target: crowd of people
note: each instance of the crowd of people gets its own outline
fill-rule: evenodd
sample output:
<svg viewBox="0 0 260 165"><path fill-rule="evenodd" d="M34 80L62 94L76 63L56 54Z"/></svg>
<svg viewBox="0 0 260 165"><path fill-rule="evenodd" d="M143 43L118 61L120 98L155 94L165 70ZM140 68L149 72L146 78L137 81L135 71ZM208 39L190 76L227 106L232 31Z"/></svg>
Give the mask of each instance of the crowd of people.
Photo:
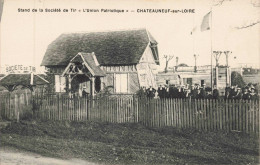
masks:
<svg viewBox="0 0 260 165"><path fill-rule="evenodd" d="M156 89L151 86L149 88L143 87L141 89L138 94L143 96L147 96L149 98L181 98L202 99L219 99L220 95L219 91L216 86L213 87L213 91L210 87L206 87L206 83L201 86L199 84L189 85L190 84L184 85L176 85L172 84L174 85L161 85ZM256 90L254 85L250 84L242 88L237 87L239 86L227 86L225 89L224 99L238 99L251 100L255 100L259 99L258 92L258 90Z"/></svg>
<svg viewBox="0 0 260 165"><path fill-rule="evenodd" d="M235 99L252 100L257 100L259 99L258 90L255 85L254 85L250 83L249 84L242 88L240 88L237 86L229 86L225 88L225 99Z"/></svg>

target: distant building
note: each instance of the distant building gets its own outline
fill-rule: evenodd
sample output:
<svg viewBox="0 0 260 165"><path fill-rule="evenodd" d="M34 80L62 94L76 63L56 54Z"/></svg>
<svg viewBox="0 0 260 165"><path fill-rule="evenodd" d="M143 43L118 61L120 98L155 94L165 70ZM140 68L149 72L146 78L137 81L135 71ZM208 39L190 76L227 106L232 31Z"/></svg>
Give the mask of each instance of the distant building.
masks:
<svg viewBox="0 0 260 165"><path fill-rule="evenodd" d="M242 75L243 79L246 84L251 83L256 84L260 84L260 69L249 67L245 68L243 68L242 71Z"/></svg>
<svg viewBox="0 0 260 165"><path fill-rule="evenodd" d="M102 32L78 33L62 34L49 45L41 64L43 66L48 70L49 80L54 88L55 92L67 92L65 91L80 92L86 87L87 92L92 94L97 93L106 86L113 86L113 93L134 93L142 86L156 86L156 65L159 65L159 58L156 40L152 36L146 29L139 29L137 30L114 31Z"/></svg>
<svg viewBox="0 0 260 165"><path fill-rule="evenodd" d="M197 84L201 85L206 84L206 86L211 87L211 67L210 65L206 65L204 66L197 66L196 73L195 71L195 67L193 66L186 66L180 67L178 66L176 70L171 70L167 73L163 72L159 72L157 75L157 84L162 85L168 84L183 85L190 84L188 85ZM216 80L216 70L214 66L213 71L213 85L217 84L219 91L220 89L220 91L222 95L227 84L230 84L230 78L231 72L230 74L230 69L225 66L219 66L217 70L218 72L218 77Z"/></svg>

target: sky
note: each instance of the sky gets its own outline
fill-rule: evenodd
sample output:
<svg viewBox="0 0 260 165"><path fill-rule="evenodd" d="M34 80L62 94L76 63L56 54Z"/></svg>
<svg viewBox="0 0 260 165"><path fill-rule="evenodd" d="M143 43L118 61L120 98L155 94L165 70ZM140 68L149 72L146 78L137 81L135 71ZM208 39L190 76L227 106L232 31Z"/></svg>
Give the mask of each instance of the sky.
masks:
<svg viewBox="0 0 260 165"><path fill-rule="evenodd" d="M109 1L101 0L76 0L72 1L66 0L5 0L2 17L0 25L1 42L0 61L2 68L7 65L26 65L35 66L39 72L43 70L40 67L41 62L48 45L62 33L85 31L89 32L94 31L104 31L141 28L146 28L158 42L160 60L161 64L157 69L162 70L165 66L165 62L164 55L173 55L174 57L169 64L170 68L175 65L175 58L179 56L179 64L184 63L191 66L194 65L194 54L198 54L197 65L211 65L211 50L220 51L233 51L229 58L229 64L234 67L238 66L240 62L259 66L260 42L259 43L260 30L259 23L253 26L242 28L260 21L259 1L255 0L227 0L221 3L216 0L212 2L208 0L177 0L173 1L169 0L113 0ZM189 9L195 9L195 13L138 13L136 9L172 9L176 10ZM71 7L78 10L89 9L117 9L132 10L135 12L121 13L102 13L70 12ZM21 9L59 9L69 9L69 13L41 12L18 12L19 7ZM212 20L210 21L211 29L201 33L200 27L204 16L212 10ZM225 55L220 56L220 64L225 65ZM192 36L191 33L192 29L195 29Z"/></svg>

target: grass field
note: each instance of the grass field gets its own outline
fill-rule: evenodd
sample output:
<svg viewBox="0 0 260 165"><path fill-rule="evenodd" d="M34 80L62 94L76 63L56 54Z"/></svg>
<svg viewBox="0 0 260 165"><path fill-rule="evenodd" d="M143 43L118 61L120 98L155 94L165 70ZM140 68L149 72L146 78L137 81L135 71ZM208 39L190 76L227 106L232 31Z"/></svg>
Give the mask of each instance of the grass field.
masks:
<svg viewBox="0 0 260 165"><path fill-rule="evenodd" d="M170 127L160 128L147 128L139 124L114 124L108 123L86 122L30 121L23 121L19 123L13 123L5 128L1 129L0 141L1 147L11 147L20 150L28 151L40 154L44 156L61 158L65 159L74 158L79 158L94 162L109 164L259 164L259 145L258 138L254 136L235 132L230 133L220 132L201 132L190 129L185 129L181 130Z"/></svg>

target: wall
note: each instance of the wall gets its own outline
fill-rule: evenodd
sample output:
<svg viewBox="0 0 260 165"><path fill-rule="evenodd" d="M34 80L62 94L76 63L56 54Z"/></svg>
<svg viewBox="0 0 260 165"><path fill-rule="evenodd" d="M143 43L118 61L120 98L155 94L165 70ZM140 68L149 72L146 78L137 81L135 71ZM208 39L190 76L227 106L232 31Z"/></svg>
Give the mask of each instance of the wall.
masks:
<svg viewBox="0 0 260 165"><path fill-rule="evenodd" d="M51 92L55 92L55 75L61 75L65 69L67 67L65 66L52 66L50 67L45 67L48 72L47 73L46 80L49 81L50 84L49 85L47 91L53 93Z"/></svg>
<svg viewBox="0 0 260 165"><path fill-rule="evenodd" d="M104 72L105 70L106 75L104 78L105 87L106 86L112 86L114 87L113 92L116 92L116 74L127 74L127 83L121 85L127 85L127 93L135 93L138 89L139 91L140 86L137 71L137 69L135 65L129 65L125 66L101 66L101 68Z"/></svg>
<svg viewBox="0 0 260 165"><path fill-rule="evenodd" d="M157 76L156 81L157 79L157 84L160 85L160 84L162 85L166 84L166 80L170 81L169 82L169 84L182 85L188 84L187 83L187 79L190 78L192 79L192 84L200 84L201 86L201 80L204 80L204 83L206 83L206 86L210 86L211 84L211 75L207 73L203 73L187 72L178 72L172 73L174 72L168 73L170 72L166 73L161 72L163 73L158 73Z"/></svg>
<svg viewBox="0 0 260 165"><path fill-rule="evenodd" d="M139 64L137 64L137 68L140 85L141 86L143 86L147 87L151 86L155 88L157 88L156 77L156 64L154 60L150 46L147 46L147 47L143 55L140 60Z"/></svg>
<svg viewBox="0 0 260 165"><path fill-rule="evenodd" d="M242 76L244 81L246 84L251 83L256 84L256 83L260 84L260 74L247 74L249 75L244 75Z"/></svg>

